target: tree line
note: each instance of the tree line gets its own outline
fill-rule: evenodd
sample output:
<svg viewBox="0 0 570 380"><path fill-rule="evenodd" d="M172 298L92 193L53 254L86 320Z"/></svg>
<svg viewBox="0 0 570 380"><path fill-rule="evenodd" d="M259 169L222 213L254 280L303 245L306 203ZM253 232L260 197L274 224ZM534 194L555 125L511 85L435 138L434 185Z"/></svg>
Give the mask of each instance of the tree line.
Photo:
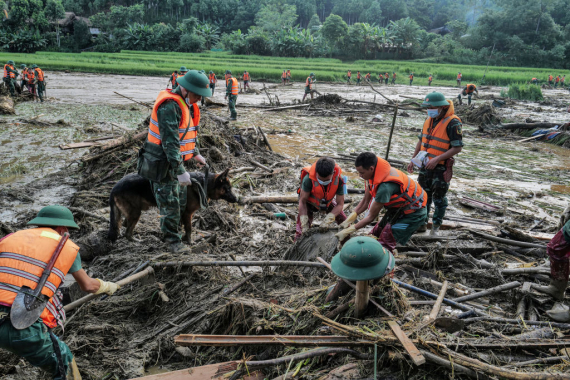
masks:
<svg viewBox="0 0 570 380"><path fill-rule="evenodd" d="M489 60L493 65L567 67L570 54L570 0L399 0L118 0L12 0L0 2L5 14L0 31L0 49L18 52L26 52L38 50L73 51L88 49L92 51L114 52L126 49L135 50L197 52L212 49L230 50L237 54L251 54L293 57L337 57L343 59L422 59L429 62L443 62L484 65ZM91 25L102 31L94 38L83 20L75 21L72 33L61 33L56 20L64 18L66 11L88 18Z"/></svg>

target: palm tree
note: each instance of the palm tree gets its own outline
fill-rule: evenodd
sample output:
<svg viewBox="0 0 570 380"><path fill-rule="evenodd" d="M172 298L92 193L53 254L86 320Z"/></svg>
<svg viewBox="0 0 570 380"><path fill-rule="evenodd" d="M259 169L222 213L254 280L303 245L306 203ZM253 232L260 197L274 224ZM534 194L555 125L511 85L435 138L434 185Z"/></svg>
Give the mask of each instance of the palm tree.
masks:
<svg viewBox="0 0 570 380"><path fill-rule="evenodd" d="M208 23L204 23L197 25L196 30L197 34L205 38L205 46L206 50L210 50L220 39L219 28Z"/></svg>

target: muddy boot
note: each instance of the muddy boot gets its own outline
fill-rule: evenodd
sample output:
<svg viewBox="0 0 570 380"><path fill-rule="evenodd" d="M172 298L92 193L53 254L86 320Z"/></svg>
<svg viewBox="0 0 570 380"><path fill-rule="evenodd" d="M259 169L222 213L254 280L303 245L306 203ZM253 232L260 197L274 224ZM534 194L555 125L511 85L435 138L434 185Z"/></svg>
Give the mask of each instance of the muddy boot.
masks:
<svg viewBox="0 0 570 380"><path fill-rule="evenodd" d="M564 298L565 292L568 282L568 280L561 279L563 280L557 279L552 278L550 282L550 285L546 286L537 286L539 285L532 286L535 290L552 296L556 300L561 302Z"/></svg>
<svg viewBox="0 0 570 380"><path fill-rule="evenodd" d="M566 305L565 305L561 302L556 302L551 310L546 311L547 315L552 319L557 322L561 322L563 323L570 322L570 308Z"/></svg>
<svg viewBox="0 0 570 380"><path fill-rule="evenodd" d="M427 231L427 223L424 224L418 228L416 232L419 233L423 233Z"/></svg>
<svg viewBox="0 0 570 380"><path fill-rule="evenodd" d="M351 289L351 287L341 279L340 279L329 294L327 296L325 300L325 303L331 302L348 293Z"/></svg>
<svg viewBox="0 0 570 380"><path fill-rule="evenodd" d="M187 246L181 242L176 242L178 243L171 243L168 248L171 253L188 253L191 251L190 247Z"/></svg>
<svg viewBox="0 0 570 380"><path fill-rule="evenodd" d="M438 233L441 225L439 225L433 224L430 232L430 236L437 236L440 234Z"/></svg>

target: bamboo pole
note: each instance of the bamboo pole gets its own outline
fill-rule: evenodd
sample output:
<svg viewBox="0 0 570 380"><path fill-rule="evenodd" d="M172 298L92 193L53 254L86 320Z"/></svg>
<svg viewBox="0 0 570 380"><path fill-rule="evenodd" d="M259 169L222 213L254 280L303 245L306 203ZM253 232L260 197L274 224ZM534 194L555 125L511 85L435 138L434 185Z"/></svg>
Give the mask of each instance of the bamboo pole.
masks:
<svg viewBox="0 0 570 380"><path fill-rule="evenodd" d="M498 286L479 292L471 294L461 297L455 299L452 301L458 302L462 302L479 298L499 292L512 289L521 286L521 282L516 281Z"/></svg>
<svg viewBox="0 0 570 380"><path fill-rule="evenodd" d="M368 306L369 302L369 281L356 281L356 286L355 309L355 317L359 319L363 317Z"/></svg>
<svg viewBox="0 0 570 380"><path fill-rule="evenodd" d="M435 303L431 312L427 319L430 323L436 319L439 312L448 287L448 282L446 279L443 283L443 284L442 288Z"/></svg>
<svg viewBox="0 0 570 380"><path fill-rule="evenodd" d="M393 119L389 137L386 153L385 158L385 160L388 160L391 143L394 130L396 121L397 119L397 115L399 104L396 104L394 111Z"/></svg>

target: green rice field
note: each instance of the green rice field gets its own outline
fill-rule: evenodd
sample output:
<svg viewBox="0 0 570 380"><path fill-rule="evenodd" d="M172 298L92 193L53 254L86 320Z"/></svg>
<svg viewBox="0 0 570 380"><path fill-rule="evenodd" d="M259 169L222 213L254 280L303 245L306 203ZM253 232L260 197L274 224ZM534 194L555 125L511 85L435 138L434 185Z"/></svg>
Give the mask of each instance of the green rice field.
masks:
<svg viewBox="0 0 570 380"><path fill-rule="evenodd" d="M398 61L362 60L351 62L344 62L337 59L317 58L316 59L237 55L225 52L189 53L168 53L133 51L122 51L118 53L70 53L38 52L34 54L0 53L0 61L15 60L18 70L21 63L36 64L45 70L68 70L74 72L166 76L183 65L191 69L213 71L219 76L228 68L235 74L248 70L254 80L279 81L283 70L290 69L293 81L304 81L310 73L314 72L318 81L345 81L347 70L352 70L354 82L359 69L363 76L370 71L374 82L380 73L388 72L391 78L392 72L397 72L397 83L404 84L409 83L408 74L414 73L414 85L427 85L427 77L432 73L434 77L433 85L454 85L457 73L462 71L464 84L471 83L491 85L504 85L526 83L536 76L541 83L545 83L549 74L556 75L570 75L568 71L543 68L498 67L490 65L483 80L485 66L425 63L417 61Z"/></svg>

